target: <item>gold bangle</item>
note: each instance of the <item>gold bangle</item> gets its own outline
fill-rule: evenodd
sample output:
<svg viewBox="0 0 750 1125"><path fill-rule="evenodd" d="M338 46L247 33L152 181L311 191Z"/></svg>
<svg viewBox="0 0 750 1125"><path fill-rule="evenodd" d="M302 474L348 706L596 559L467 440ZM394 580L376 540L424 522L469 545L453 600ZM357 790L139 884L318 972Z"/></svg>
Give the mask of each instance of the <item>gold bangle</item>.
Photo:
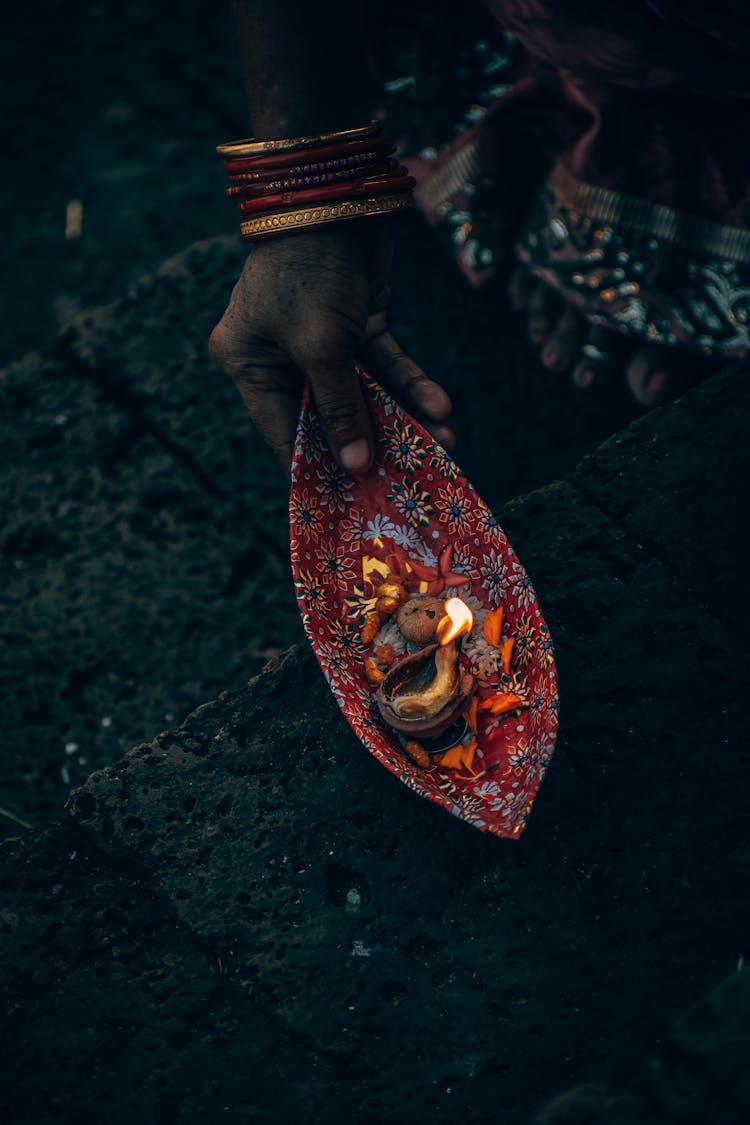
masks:
<svg viewBox="0 0 750 1125"><path fill-rule="evenodd" d="M284 211L270 213L242 221L240 225L243 238L249 239L300 230L311 227L354 218L384 214L410 209L414 205L411 191L402 193L370 197L363 199L327 203Z"/></svg>
<svg viewBox="0 0 750 1125"><path fill-rule="evenodd" d="M225 143L217 146L216 151L218 156L225 158L234 158L288 151L302 150L320 145L336 142L354 141L368 137L378 132L381 125L374 121L366 125L340 131L299 137L257 141L251 138Z"/></svg>

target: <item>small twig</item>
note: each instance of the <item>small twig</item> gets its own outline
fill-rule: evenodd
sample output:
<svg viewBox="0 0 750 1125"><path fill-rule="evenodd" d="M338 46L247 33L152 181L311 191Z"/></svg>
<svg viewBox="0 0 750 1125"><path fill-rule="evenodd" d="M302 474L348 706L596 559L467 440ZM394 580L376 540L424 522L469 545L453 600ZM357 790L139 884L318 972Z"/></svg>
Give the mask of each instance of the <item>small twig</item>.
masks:
<svg viewBox="0 0 750 1125"><path fill-rule="evenodd" d="M0 805L0 817L3 817L11 821L28 830L32 830L34 825L26 821L10 810Z"/></svg>

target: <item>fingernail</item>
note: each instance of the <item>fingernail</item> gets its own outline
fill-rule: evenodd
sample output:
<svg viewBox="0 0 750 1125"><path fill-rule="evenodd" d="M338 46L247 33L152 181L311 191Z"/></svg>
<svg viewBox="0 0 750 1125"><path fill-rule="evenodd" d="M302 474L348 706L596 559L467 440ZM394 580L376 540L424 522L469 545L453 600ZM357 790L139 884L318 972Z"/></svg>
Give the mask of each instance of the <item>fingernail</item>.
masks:
<svg viewBox="0 0 750 1125"><path fill-rule="evenodd" d="M550 368L557 368L560 362L559 357L553 351L548 353L544 353L542 358L545 365Z"/></svg>
<svg viewBox="0 0 750 1125"><path fill-rule="evenodd" d="M582 388L587 388L591 386L595 379L595 373L590 369L587 368L580 371L576 372L575 381L578 386Z"/></svg>
<svg viewBox="0 0 750 1125"><path fill-rule="evenodd" d="M361 471L369 467L371 460L370 446L365 439L359 439L343 447L340 452L340 457L341 463L346 470L353 472Z"/></svg>
<svg viewBox="0 0 750 1125"><path fill-rule="evenodd" d="M650 374L645 384L645 390L650 397L659 397L667 390L669 382L669 375L665 370L658 369Z"/></svg>

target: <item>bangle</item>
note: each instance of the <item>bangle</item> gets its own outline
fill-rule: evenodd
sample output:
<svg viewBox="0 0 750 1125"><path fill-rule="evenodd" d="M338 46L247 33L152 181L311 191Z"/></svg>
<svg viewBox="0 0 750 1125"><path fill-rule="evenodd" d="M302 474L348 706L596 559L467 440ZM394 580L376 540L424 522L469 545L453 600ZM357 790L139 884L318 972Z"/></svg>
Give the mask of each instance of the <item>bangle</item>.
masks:
<svg viewBox="0 0 750 1125"><path fill-rule="evenodd" d="M287 139L267 140L257 140L252 138L221 144L215 149L218 155L225 158L233 158L303 150L309 148L326 145L333 142L342 142L358 140L378 133L380 128L379 123L374 121L365 125L345 130Z"/></svg>
<svg viewBox="0 0 750 1125"><path fill-rule="evenodd" d="M275 170L247 172L236 174L232 172L228 176L231 185L247 183L263 182L279 175L301 175L321 171L333 171L366 166L381 159L376 152L366 152L351 156L324 160L295 165L281 171ZM383 157L384 162L398 163L390 157Z"/></svg>
<svg viewBox="0 0 750 1125"><path fill-rule="evenodd" d="M316 229L332 223L356 218L386 214L410 209L413 205L412 193L404 192L399 194L379 196L360 200L351 200L273 213L244 220L241 224L241 231L244 238L254 240L286 234L296 231Z"/></svg>
<svg viewBox="0 0 750 1125"><path fill-rule="evenodd" d="M373 177L344 184L334 184L302 190L265 194L255 198L243 199L238 205L238 210L242 213L270 210L295 205L321 203L331 200L342 201L353 197L383 195L398 191L410 191L416 182L405 174L398 176Z"/></svg>
<svg viewBox="0 0 750 1125"><path fill-rule="evenodd" d="M412 206L412 189L415 182L393 156L396 147L382 136L375 122L360 127L331 133L269 141L245 140L219 146L217 150L229 179L228 195L238 200L238 208L242 215L241 232L245 239L261 239L314 229L345 220L404 211Z"/></svg>
<svg viewBox="0 0 750 1125"><path fill-rule="evenodd" d="M395 146L383 138L367 138L369 139L322 146L314 151L317 160L372 152L373 157L391 155L395 150ZM290 167L290 153L280 152L266 156L228 160L224 161L224 170L230 175L242 172Z"/></svg>
<svg viewBox="0 0 750 1125"><path fill-rule="evenodd" d="M252 198L265 192L299 190L316 186L338 183L345 183L349 180L372 174L390 172L396 169L405 171L394 158L389 158L368 167L359 166L332 171L301 175L289 176L283 179L268 179L264 181L252 181L248 183L231 184L226 193L228 197Z"/></svg>

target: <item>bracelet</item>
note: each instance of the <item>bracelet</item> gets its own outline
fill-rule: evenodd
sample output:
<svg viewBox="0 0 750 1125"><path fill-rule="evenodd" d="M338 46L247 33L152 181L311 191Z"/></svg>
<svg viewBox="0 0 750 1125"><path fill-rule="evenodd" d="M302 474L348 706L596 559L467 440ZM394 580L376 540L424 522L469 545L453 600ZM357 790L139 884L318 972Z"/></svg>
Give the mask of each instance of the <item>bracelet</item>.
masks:
<svg viewBox="0 0 750 1125"><path fill-rule="evenodd" d="M321 203L331 200L342 201L353 197L382 195L400 191L410 191L416 182L407 175L375 177L342 185L336 184L302 190L265 194L256 198L245 199L238 204L238 210L243 213L269 210L294 204L308 204Z"/></svg>
<svg viewBox="0 0 750 1125"><path fill-rule="evenodd" d="M374 157L393 154L395 146L383 138L369 138L364 140L352 141L322 146L314 151L317 159L333 158L366 153L372 153ZM226 160L224 162L224 169L230 176L237 173L288 167L298 155L280 152L264 156Z"/></svg>
<svg viewBox="0 0 750 1125"><path fill-rule="evenodd" d="M330 132L312 136L304 136L290 139L268 140L257 140L253 138L220 144L215 150L219 156L229 158L295 151L325 145L334 142L357 140L370 136L379 132L380 127L378 122L373 121L366 125L336 132Z"/></svg>
<svg viewBox="0 0 750 1125"><path fill-rule="evenodd" d="M242 216L241 231L245 239L260 239L313 229L345 220L404 211L412 206L412 192L415 182L393 156L396 147L380 134L378 124L373 123L339 132L269 141L244 140L218 146L217 150L229 179L228 196L236 199Z"/></svg>
<svg viewBox="0 0 750 1125"><path fill-rule="evenodd" d="M245 220L241 223L241 232L244 238L255 240L289 233L295 231L316 229L332 223L355 218L387 214L413 208L412 194L405 192L397 195L387 195L361 200L353 200L274 213Z"/></svg>
<svg viewBox="0 0 750 1125"><path fill-rule="evenodd" d="M351 168L360 168L376 161L380 158L377 152L366 152L351 156L324 160L295 165L281 171L274 170L247 172L237 174L233 172L228 174L230 185L265 181L279 175L302 175L319 171L333 171ZM385 162L391 162L394 158L384 157Z"/></svg>
<svg viewBox="0 0 750 1125"><path fill-rule="evenodd" d="M253 198L265 192L299 190L316 186L347 182L352 179L359 179L366 175L380 174L402 168L395 159L389 158L372 165L363 167L343 168L337 171L321 172L311 174L292 176L282 179L271 179L264 181L252 181L248 183L233 184L225 190L228 197Z"/></svg>

